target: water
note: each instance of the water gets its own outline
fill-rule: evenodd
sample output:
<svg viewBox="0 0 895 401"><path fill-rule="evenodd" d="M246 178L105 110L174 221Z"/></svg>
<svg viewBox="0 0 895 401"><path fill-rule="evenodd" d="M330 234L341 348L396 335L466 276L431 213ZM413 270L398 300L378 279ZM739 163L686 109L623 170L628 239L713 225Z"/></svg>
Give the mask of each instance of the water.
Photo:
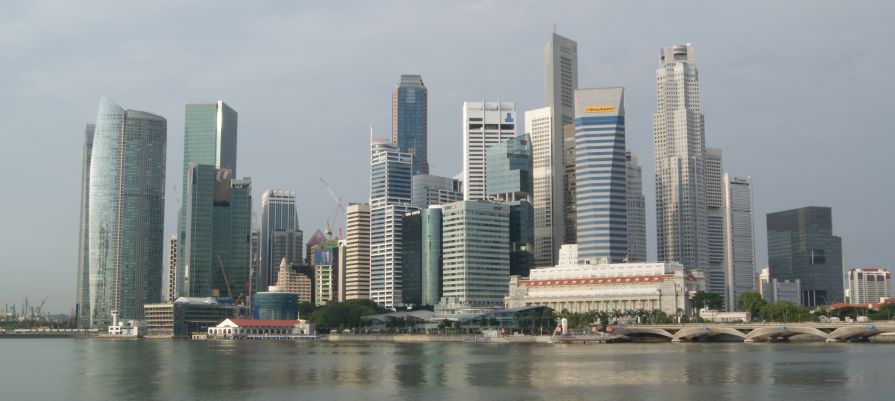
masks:
<svg viewBox="0 0 895 401"><path fill-rule="evenodd" d="M895 344L828 344L822 343L758 344L727 343L574 345L523 344L368 344L326 343L234 342L228 343L150 340L141 341L85 339L0 339L0 400L96 400L121 399L188 400L298 399L303 400L588 400L595 399L618 400L791 400L892 399L895 388L891 373L895 365Z"/></svg>

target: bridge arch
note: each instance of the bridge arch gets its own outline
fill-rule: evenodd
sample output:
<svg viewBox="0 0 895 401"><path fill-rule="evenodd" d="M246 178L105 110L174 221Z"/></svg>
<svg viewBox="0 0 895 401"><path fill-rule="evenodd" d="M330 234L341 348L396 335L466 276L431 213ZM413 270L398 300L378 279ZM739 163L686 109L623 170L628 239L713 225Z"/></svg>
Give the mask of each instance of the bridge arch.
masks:
<svg viewBox="0 0 895 401"><path fill-rule="evenodd" d="M795 335L802 334L810 335L819 337L823 339L829 339L829 335L814 327L802 326L777 325L779 326L773 326L757 328L748 333L744 339L746 342L761 341L766 341L775 338L787 339Z"/></svg>
<svg viewBox="0 0 895 401"><path fill-rule="evenodd" d="M742 332L733 328L725 327L703 326L701 327L689 327L679 330L674 336L672 340L673 342L677 342L702 338L706 338L721 335L729 335L743 339L747 336Z"/></svg>
<svg viewBox="0 0 895 401"><path fill-rule="evenodd" d="M671 341L674 337L674 334L665 329L658 328L644 327L630 326L628 327L620 328L616 329L616 333L629 336L632 335L646 335L662 337L667 338Z"/></svg>
<svg viewBox="0 0 895 401"><path fill-rule="evenodd" d="M829 335L828 341L840 341L865 340L871 337L881 334L895 332L895 326L879 326L869 322L868 324L843 327L840 327L831 332Z"/></svg>

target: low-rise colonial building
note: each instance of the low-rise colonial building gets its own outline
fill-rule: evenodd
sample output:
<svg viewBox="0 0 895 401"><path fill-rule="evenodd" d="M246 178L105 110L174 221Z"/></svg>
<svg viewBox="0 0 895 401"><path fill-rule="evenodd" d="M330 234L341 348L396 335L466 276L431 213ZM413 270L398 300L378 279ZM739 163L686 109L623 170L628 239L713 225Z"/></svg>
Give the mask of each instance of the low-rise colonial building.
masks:
<svg viewBox="0 0 895 401"><path fill-rule="evenodd" d="M680 264L672 262L598 264L578 263L577 245L563 245L560 251L560 262L558 266L532 269L528 278L511 276L509 286L509 294L505 299L506 308L530 306L546 306L558 311L566 310L570 312L654 310L658 309L672 316L680 311L690 315L690 299L692 294L705 289L705 277L699 270L687 271Z"/></svg>
<svg viewBox="0 0 895 401"><path fill-rule="evenodd" d="M206 339L211 340L311 340L316 338L316 329L313 323L303 320L259 320L237 319L227 319L213 327L208 327Z"/></svg>

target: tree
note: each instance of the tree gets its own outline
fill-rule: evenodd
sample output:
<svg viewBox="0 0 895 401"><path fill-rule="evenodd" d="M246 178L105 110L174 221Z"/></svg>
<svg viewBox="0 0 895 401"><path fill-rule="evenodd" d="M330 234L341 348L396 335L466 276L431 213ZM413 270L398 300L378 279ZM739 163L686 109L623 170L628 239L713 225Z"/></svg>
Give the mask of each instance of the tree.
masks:
<svg viewBox="0 0 895 401"><path fill-rule="evenodd" d="M706 308L717 310L723 306L723 298L721 295L704 291L700 291L695 293L691 301L693 308L697 310L697 311L701 309Z"/></svg>
<svg viewBox="0 0 895 401"><path fill-rule="evenodd" d="M870 318L874 320L891 320L895 314L895 303L886 303L880 305L879 310L870 314Z"/></svg>
<svg viewBox="0 0 895 401"><path fill-rule="evenodd" d="M765 305L761 310L761 314L770 321L780 321L784 322L803 321L811 321L815 319L813 317L804 306L787 301L779 301L774 303Z"/></svg>
<svg viewBox="0 0 895 401"><path fill-rule="evenodd" d="M758 316L762 307L768 304L767 303L758 292L748 292L741 295L737 301L737 310L748 312L753 316L753 318Z"/></svg>

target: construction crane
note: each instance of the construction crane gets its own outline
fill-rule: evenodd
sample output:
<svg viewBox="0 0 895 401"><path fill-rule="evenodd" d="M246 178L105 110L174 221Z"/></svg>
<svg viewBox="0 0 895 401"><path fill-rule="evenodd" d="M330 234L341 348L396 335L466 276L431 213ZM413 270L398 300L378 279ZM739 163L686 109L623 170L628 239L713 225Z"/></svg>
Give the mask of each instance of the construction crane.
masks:
<svg viewBox="0 0 895 401"><path fill-rule="evenodd" d="M223 265L222 259L220 255L216 255L218 260L220 269L224 279L226 288L227 288L228 297L232 300L233 300L232 292L229 284L229 280Z"/></svg>
<svg viewBox="0 0 895 401"><path fill-rule="evenodd" d="M46 300L48 299L49 295L48 295L41 301L40 306L37 307L37 312L38 316L41 316L43 313L43 307L45 303Z"/></svg>
<svg viewBox="0 0 895 401"><path fill-rule="evenodd" d="M337 218L340 212L344 213L345 209L342 203L342 198L335 194L335 193L324 179L323 177L320 177L320 181L326 190L333 200L336 206L334 211L331 216L327 219L326 224L326 230L325 234L327 235L328 239L332 239L333 230L332 229L332 225ZM338 236L341 237L341 229Z"/></svg>

